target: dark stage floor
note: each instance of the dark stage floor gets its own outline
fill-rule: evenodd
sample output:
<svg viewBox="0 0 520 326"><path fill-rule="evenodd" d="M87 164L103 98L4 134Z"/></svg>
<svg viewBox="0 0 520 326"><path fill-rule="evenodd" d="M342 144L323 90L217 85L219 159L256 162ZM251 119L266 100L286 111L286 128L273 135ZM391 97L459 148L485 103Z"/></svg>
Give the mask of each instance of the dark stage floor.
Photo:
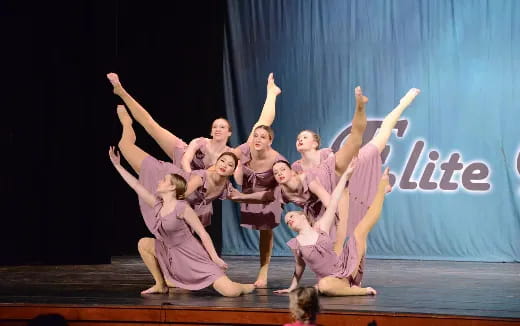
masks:
<svg viewBox="0 0 520 326"><path fill-rule="evenodd" d="M322 309L326 311L351 311L413 313L507 318L520 318L520 264L510 263L490 263L426 261L381 260L369 259L366 266L364 285L374 287L379 293L374 297L363 297L321 298ZM152 279L139 257L114 257L111 265L51 266L22 266L0 267L0 304L23 303L31 304L112 305L133 305L154 306L167 304L181 306L224 307L287 308L289 298L285 295L275 295L271 290L285 287L289 284L293 269L293 258L273 257L270 273L269 289L259 289L255 293L237 298L222 298L211 289L193 292L177 289L172 289L168 295L153 295L144 298L138 293L152 284ZM229 275L232 280L243 282L253 282L257 267L258 257L224 257L230 266ZM311 272L306 271L302 285L313 285L314 279Z"/></svg>

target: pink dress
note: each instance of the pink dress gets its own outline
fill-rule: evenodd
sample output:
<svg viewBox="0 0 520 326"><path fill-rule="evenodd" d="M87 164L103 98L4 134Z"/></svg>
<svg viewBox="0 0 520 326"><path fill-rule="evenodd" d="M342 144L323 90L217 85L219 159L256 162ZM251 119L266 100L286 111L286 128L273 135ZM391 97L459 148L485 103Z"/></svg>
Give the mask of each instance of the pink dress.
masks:
<svg viewBox="0 0 520 326"><path fill-rule="evenodd" d="M185 201L179 201L173 211L164 216L159 215L162 207L162 202L159 198L152 210L152 214L143 214L144 220L149 230L155 237L155 254L161 270L166 280L181 288L191 290L198 290L207 287L213 283L219 278L225 274L223 270L214 263L201 243L194 237L189 226L182 217L187 204Z"/></svg>
<svg viewBox="0 0 520 326"><path fill-rule="evenodd" d="M301 246L296 238L291 239L287 244L293 252L295 257L304 261L307 266L315 273L318 281L327 276L331 276L348 280L351 286L360 286L363 273L363 269L365 258L358 255L356 242L354 236L350 237L340 255L336 255L333 249L333 241L328 234L322 231L319 236L315 244L309 245ZM357 270L357 275L353 275Z"/></svg>
<svg viewBox="0 0 520 326"><path fill-rule="evenodd" d="M211 224L211 218L213 213L213 209L212 202L217 199L223 200L228 198L231 187L232 189L231 183L227 180L221 192L213 197L206 196L207 190L207 185L208 179L207 174L207 170L194 170L191 175L198 175L202 180L202 185L189 195L186 199L190 205L195 211L199 217L203 225L207 226Z"/></svg>
<svg viewBox="0 0 520 326"><path fill-rule="evenodd" d="M376 193L378 184L382 175L382 163L379 151L375 145L368 143L360 149L357 157L358 159L356 167L348 183L349 193L350 197L349 204L348 235L351 235L353 231L366 212ZM331 148L325 148L320 150L320 163L318 167L305 170L316 176L326 190L331 194L340 178L335 171L335 158ZM300 159L292 164L292 168L298 173L304 172Z"/></svg>
<svg viewBox="0 0 520 326"><path fill-rule="evenodd" d="M210 156L206 153L208 153L208 147L207 149L208 141L206 138L201 137L196 140L197 148L194 156L191 163L191 170L198 170L207 169L215 163L215 162L210 161ZM179 139L172 152L172 161L176 166L181 167L181 160L185 153L188 146L185 142ZM226 146L224 152L233 150L230 147Z"/></svg>
<svg viewBox="0 0 520 326"><path fill-rule="evenodd" d="M151 156L147 156L142 162L139 177L140 183L150 192L155 193L159 181L167 174L175 173L182 176L188 182L192 173L201 177L203 181L203 185L190 194L186 199L199 217L204 226L208 226L211 222L211 217L213 212L212 205L212 201L218 198L224 199L227 198L228 190L231 186L228 180L220 194L212 198L206 198L207 182L207 170L196 170L191 173L187 173L175 164L158 160ZM144 200L139 199L139 203L142 213L150 214L151 209Z"/></svg>
<svg viewBox="0 0 520 326"><path fill-rule="evenodd" d="M263 204L255 204L241 203L240 207L241 211L241 226L259 230L267 230L272 229L279 225L282 211L282 205L278 200ZM248 163L252 160L249 144L245 143L239 146L241 155L240 162L243 173L242 193L247 194L263 191L273 190L277 184L273 174L272 169L262 172L257 172L251 169ZM276 160L286 160L283 156L279 154Z"/></svg>
<svg viewBox="0 0 520 326"><path fill-rule="evenodd" d="M298 196L302 198L292 199L285 194L281 185L277 186L274 191L274 199L284 204L291 202L302 208L304 213L312 219L313 223L317 221L323 215L325 211L325 207L316 195L310 191L309 184L314 180L315 176L311 173L306 173L305 177L302 181L302 187L299 191Z"/></svg>

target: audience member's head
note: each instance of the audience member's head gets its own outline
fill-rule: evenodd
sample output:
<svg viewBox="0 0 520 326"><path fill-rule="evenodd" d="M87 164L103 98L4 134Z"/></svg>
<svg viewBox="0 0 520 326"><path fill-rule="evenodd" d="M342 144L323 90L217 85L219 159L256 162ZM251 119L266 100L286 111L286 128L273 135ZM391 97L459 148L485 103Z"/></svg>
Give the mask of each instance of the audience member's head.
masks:
<svg viewBox="0 0 520 326"><path fill-rule="evenodd" d="M289 293L290 303L289 307L292 315L295 320L304 323L314 324L316 321L317 314L320 310L318 295L318 291L313 287L299 287Z"/></svg>

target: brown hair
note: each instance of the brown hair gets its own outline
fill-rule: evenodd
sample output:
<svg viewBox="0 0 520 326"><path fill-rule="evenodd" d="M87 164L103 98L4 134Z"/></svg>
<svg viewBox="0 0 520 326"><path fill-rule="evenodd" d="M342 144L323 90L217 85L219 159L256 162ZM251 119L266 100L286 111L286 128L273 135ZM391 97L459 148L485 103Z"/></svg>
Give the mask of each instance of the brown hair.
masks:
<svg viewBox="0 0 520 326"><path fill-rule="evenodd" d="M272 167L275 167L273 166L279 163L282 163L286 165L291 169L292 169L292 168L289 162L285 160L281 159L283 160L277 160L277 161L273 163Z"/></svg>
<svg viewBox="0 0 520 326"><path fill-rule="evenodd" d="M311 130L305 129L307 130L302 130L298 135L298 137L301 133L305 132L309 132L312 135L313 139L313 140L317 142L317 146L316 149L320 149L319 148L321 144L321 139L319 135L315 132Z"/></svg>
<svg viewBox="0 0 520 326"><path fill-rule="evenodd" d="M315 323L317 315L320 311L319 301L318 296L318 291L313 287L299 287L289 293L290 303L289 308L294 319L298 321Z"/></svg>
<svg viewBox="0 0 520 326"><path fill-rule="evenodd" d="M181 176L177 174L173 173L174 174L170 174L171 178L171 184L175 186L176 195L176 199L181 200L185 199L185 192L187 187L187 183L185 179Z"/></svg>
<svg viewBox="0 0 520 326"><path fill-rule="evenodd" d="M216 120L223 120L227 123L228 127L228 131L231 132L232 132L232 127L230 122L226 118L221 117L217 118L212 122L212 127L214 122L215 123Z"/></svg>
<svg viewBox="0 0 520 326"><path fill-rule="evenodd" d="M236 169L238 164L239 158L232 152L231 152L227 151L229 152L224 152L217 158L217 162L221 157L225 156L229 156L233 158L235 164L234 169L235 171Z"/></svg>
<svg viewBox="0 0 520 326"><path fill-rule="evenodd" d="M259 125L253 130L256 131L258 129L263 129L268 132L271 141L272 140L274 139L274 131L270 126L264 125Z"/></svg>

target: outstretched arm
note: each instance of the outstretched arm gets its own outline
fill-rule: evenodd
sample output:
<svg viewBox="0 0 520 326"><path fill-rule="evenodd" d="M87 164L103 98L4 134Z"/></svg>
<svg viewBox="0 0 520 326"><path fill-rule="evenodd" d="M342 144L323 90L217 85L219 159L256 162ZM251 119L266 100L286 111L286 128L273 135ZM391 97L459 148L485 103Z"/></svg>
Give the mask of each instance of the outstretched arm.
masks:
<svg viewBox="0 0 520 326"><path fill-rule="evenodd" d="M208 253L213 262L214 262L220 267L224 269L228 269L228 265L218 256L213 243L209 235L206 231L199 218L191 207L186 206L184 213L184 218L187 223L197 234L201 240L204 247Z"/></svg>
<svg viewBox="0 0 520 326"><path fill-rule="evenodd" d="M203 182L201 177L197 175L194 175L192 174L187 184L185 194L184 193L185 198L186 198L197 189L202 186Z"/></svg>
<svg viewBox="0 0 520 326"><path fill-rule="evenodd" d="M321 184L318 179L315 179L309 183L309 188L311 192L315 194L325 207L328 207L330 200L331 196L327 191Z"/></svg>
<svg viewBox="0 0 520 326"><path fill-rule="evenodd" d="M345 172L341 177L332 194L328 205L326 210L322 217L317 223L320 229L325 232L328 233L332 224L334 220L339 200L342 194L345 187L347 181L350 177L354 171L355 165L356 160L354 159L349 166Z"/></svg>
<svg viewBox="0 0 520 326"><path fill-rule="evenodd" d="M146 203L152 208L155 203L156 199L154 195L141 185L137 179L124 168L120 165L120 157L118 152L116 152L114 147L110 145L109 152L109 156L112 163L123 179L138 195L139 197L143 198Z"/></svg>
<svg viewBox="0 0 520 326"><path fill-rule="evenodd" d="M229 199L236 202L243 203L267 203L275 200L274 195L272 190L257 192L252 193L248 194L244 194L233 188L229 195Z"/></svg>
<svg viewBox="0 0 520 326"><path fill-rule="evenodd" d="M288 293L294 290L295 289L299 286L299 282L304 272L305 268L305 262L299 257L295 256L295 270L292 278L290 287L286 289L276 290L273 292L279 294L284 293Z"/></svg>
<svg viewBox="0 0 520 326"><path fill-rule="evenodd" d="M200 146L200 141L204 138L200 137L202 138L197 138L192 140L188 146L181 160L181 166L183 170L187 172L191 172L192 171L191 166L191 162L193 159L195 155L195 153Z"/></svg>

